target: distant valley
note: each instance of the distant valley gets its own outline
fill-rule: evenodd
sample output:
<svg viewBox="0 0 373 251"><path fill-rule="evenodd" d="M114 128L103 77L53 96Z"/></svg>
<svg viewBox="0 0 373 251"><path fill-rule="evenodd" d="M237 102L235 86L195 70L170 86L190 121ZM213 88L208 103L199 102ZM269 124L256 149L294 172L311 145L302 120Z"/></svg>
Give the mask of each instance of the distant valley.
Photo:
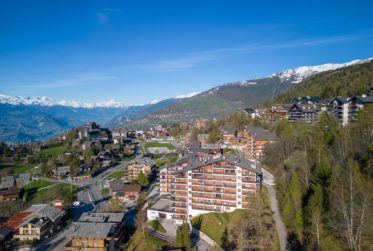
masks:
<svg viewBox="0 0 373 251"><path fill-rule="evenodd" d="M292 87L297 86L305 80L321 72L337 70L337 69L366 62L372 59L366 60L356 60L343 64L326 64L318 66L307 66L291 69L273 74L265 78L234 82L218 86L188 98L170 98L157 103L135 106L127 106L114 100L98 103L85 103L61 101L57 102L45 97L39 98L25 98L0 95L0 142L19 143L42 140L55 136L64 131L89 121L95 121L106 127L113 128L124 126L140 129L145 129L157 124L170 124L197 118L210 118L223 116L246 107L254 107L283 93Z"/></svg>

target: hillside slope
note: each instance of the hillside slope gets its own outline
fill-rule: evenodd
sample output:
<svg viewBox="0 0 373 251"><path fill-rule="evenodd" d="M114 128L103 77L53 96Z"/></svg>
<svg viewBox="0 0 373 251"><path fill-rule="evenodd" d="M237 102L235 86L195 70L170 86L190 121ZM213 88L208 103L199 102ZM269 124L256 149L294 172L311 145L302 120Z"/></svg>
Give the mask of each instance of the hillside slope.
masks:
<svg viewBox="0 0 373 251"><path fill-rule="evenodd" d="M283 103L290 102L294 97L305 96L319 96L323 98L332 98L336 96L351 96L366 93L367 90L373 86L373 61L369 61L369 62L353 65L347 67L325 72L309 77L299 84L294 86L272 100L267 104L278 103Z"/></svg>

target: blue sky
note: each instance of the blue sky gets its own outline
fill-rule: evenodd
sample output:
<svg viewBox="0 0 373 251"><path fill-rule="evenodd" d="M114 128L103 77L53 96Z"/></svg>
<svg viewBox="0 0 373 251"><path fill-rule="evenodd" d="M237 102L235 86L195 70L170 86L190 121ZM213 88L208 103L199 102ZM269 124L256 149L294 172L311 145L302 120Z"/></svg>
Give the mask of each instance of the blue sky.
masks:
<svg viewBox="0 0 373 251"><path fill-rule="evenodd" d="M82 1L62 0L34 1L2 0L0 4L0 93L9 95L32 96L48 96L56 100L100 101L114 99L131 104L139 104L196 91L202 91L223 83L265 76L284 69L305 65L315 65L325 63L339 63L373 56L373 23L371 16L373 1L212 1L208 0L168 1Z"/></svg>

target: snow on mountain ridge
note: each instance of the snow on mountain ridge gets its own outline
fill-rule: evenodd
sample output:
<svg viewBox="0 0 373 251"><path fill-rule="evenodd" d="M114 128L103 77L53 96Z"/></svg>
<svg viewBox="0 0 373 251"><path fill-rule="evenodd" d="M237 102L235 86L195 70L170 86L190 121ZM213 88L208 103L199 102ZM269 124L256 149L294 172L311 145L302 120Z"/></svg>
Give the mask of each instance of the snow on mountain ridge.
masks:
<svg viewBox="0 0 373 251"><path fill-rule="evenodd" d="M101 102L88 102L68 101L64 100L58 101L54 101L54 100L44 96L42 97L29 97L25 98L20 96L12 96L4 95L0 94L0 103L4 104L19 105L29 105L52 106L63 106L75 108L99 108L97 107L104 108L123 108L129 106L123 103L112 99L112 100Z"/></svg>
<svg viewBox="0 0 373 251"><path fill-rule="evenodd" d="M291 69L272 74L270 77L278 77L280 78L282 82L292 80L291 83L298 83L302 81L304 79L314 74L326 71L333 70L353 65L367 62L371 60L373 60L373 58L369 58L365 60L354 60L346 63L336 64L329 63L315 66L304 66Z"/></svg>

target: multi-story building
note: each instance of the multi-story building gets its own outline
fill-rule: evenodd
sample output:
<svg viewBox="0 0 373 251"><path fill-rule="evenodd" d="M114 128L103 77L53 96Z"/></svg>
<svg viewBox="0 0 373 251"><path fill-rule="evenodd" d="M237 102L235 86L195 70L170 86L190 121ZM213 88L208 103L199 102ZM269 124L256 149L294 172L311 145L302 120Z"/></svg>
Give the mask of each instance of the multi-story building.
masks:
<svg viewBox="0 0 373 251"><path fill-rule="evenodd" d="M330 104L330 110L336 118L340 121L340 125L343 127L347 125L349 121L349 101L347 97L336 96L338 97L334 98Z"/></svg>
<svg viewBox="0 0 373 251"><path fill-rule="evenodd" d="M14 229L15 234L14 238L22 241L31 240L40 240L45 236L48 231L58 227L61 221L63 216L65 215L65 211L59 209L47 204L36 204L24 211L19 213L8 220L7 224Z"/></svg>
<svg viewBox="0 0 373 251"><path fill-rule="evenodd" d="M353 121L354 119L354 118L359 110L364 109L369 106L373 106L373 96L362 95L360 96L357 95L349 99L348 103L349 107L349 112L348 117L349 115L349 121ZM367 92L370 93L370 92L371 91Z"/></svg>
<svg viewBox="0 0 373 251"><path fill-rule="evenodd" d="M304 121L310 123L314 123L318 118L321 110L319 106L317 104L311 103L294 103L289 110L288 119L290 121Z"/></svg>
<svg viewBox="0 0 373 251"><path fill-rule="evenodd" d="M220 157L207 159L200 161L193 161L182 167L173 171L173 180L170 187L171 193L172 209L173 219L179 224L190 219L200 214L211 212L230 212L240 208L250 208L261 184L261 167L256 162L239 158L230 154L227 154Z"/></svg>
<svg viewBox="0 0 373 251"><path fill-rule="evenodd" d="M165 166L160 167L159 173L160 193L162 195L170 195L172 192L174 177L174 173L175 171L183 169L185 167L190 163L194 161L201 161L206 160L208 154L200 153L196 153L182 157L175 162L168 165L163 165Z"/></svg>
<svg viewBox="0 0 373 251"><path fill-rule="evenodd" d="M245 130L244 131L243 136L245 140L245 145L243 148L245 157L249 159L254 159L259 160L263 158L265 148L268 143L273 143L276 139L276 135L273 133L267 130L260 127L251 127Z"/></svg>
<svg viewBox="0 0 373 251"><path fill-rule="evenodd" d="M209 134L204 133L202 134L198 134L197 139L200 144L205 144L209 143Z"/></svg>
<svg viewBox="0 0 373 251"><path fill-rule="evenodd" d="M134 180L136 180L140 172L144 173L147 176L151 174L152 168L154 165L155 164L153 160L149 158L143 158L141 159L136 159L134 160L129 163L125 172L127 181L130 182L131 182Z"/></svg>
<svg viewBox="0 0 373 251"><path fill-rule="evenodd" d="M69 251L88 250L102 251L104 250L113 251L119 249L124 237L124 213L83 213L78 222L74 222L67 233L67 238L70 240L65 247L65 250Z"/></svg>

